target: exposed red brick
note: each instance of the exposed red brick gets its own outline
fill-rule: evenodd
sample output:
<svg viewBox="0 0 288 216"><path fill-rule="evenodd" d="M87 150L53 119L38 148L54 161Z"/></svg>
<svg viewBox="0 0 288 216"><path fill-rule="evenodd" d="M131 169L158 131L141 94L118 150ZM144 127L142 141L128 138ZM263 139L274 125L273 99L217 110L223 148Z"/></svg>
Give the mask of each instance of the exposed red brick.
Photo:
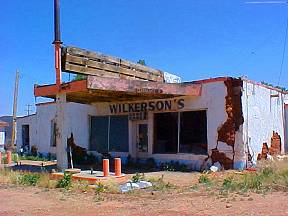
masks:
<svg viewBox="0 0 288 216"><path fill-rule="evenodd" d="M76 145L76 142L75 144L73 133L70 134L72 135L68 138L67 139L67 147L69 151L70 149L70 147L73 153L73 161L77 163L78 162L80 162L76 160L80 158L84 158L85 155L87 155L87 153L86 149ZM68 153L67 152L69 166L70 164L71 166L70 161L70 154Z"/></svg>
<svg viewBox="0 0 288 216"><path fill-rule="evenodd" d="M273 134L271 140L271 147L269 149L269 153L272 155L276 155L281 153L281 138L279 134L277 132L273 131Z"/></svg>
<svg viewBox="0 0 288 216"><path fill-rule="evenodd" d="M217 141L225 142L226 144L232 146L233 150L233 154L235 153L234 148L236 131L238 131L241 124L243 124L244 120L242 112L242 103L241 99L242 93L242 87L243 83L241 79L229 78L223 82L227 88L227 94L225 98L226 100L225 108L227 115L227 119L218 131L218 137ZM221 162L218 156L224 157L222 159L222 164L226 169L233 168L233 160L227 160L225 153L218 153L217 146L215 150L213 155L213 150L211 157L215 157L211 159L216 161L215 154L217 155L217 161Z"/></svg>
<svg viewBox="0 0 288 216"><path fill-rule="evenodd" d="M260 152L258 155L257 160L266 159L268 154L273 155L271 156L277 155L281 153L281 138L279 134L277 132L273 131L273 134L271 138L271 145L270 149L267 144L268 143L263 143L262 148L261 154Z"/></svg>
<svg viewBox="0 0 288 216"><path fill-rule="evenodd" d="M267 159L267 154L269 153L269 149L267 143L263 143L262 148L262 149L261 153L258 154L257 159L257 160L266 159Z"/></svg>
<svg viewBox="0 0 288 216"><path fill-rule="evenodd" d="M224 154L226 153L220 152L219 151L219 150L215 148L216 149L212 149L211 160L212 158L212 163L219 162L220 162L221 165L223 165L224 169L232 169L233 167L233 160L229 158Z"/></svg>
<svg viewBox="0 0 288 216"><path fill-rule="evenodd" d="M218 141L224 142L231 146L234 146L235 140L235 136L237 130L238 132L239 126L243 124L244 120L242 112L242 103L241 99L242 93L241 87L242 89L242 80L240 79L236 79L230 78L224 82L227 88L226 104L225 103L226 112L228 117L226 121L221 127L218 131Z"/></svg>

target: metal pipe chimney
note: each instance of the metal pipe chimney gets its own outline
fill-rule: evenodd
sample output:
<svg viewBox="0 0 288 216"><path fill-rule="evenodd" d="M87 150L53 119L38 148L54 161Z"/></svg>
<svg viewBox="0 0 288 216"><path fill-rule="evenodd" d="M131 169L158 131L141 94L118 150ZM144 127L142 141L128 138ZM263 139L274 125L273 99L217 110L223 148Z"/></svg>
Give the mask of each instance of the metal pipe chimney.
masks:
<svg viewBox="0 0 288 216"><path fill-rule="evenodd" d="M61 65L60 67L61 61L61 43L62 45L60 34L60 9L59 0L54 0L54 39L53 43L55 48L55 53L54 51L55 57L55 66L56 80L56 84L60 89L61 81Z"/></svg>

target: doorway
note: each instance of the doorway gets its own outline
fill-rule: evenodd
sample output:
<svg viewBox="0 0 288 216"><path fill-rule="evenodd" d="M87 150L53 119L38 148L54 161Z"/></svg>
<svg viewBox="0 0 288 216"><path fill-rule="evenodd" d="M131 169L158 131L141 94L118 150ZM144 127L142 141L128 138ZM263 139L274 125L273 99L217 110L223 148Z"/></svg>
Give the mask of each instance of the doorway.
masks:
<svg viewBox="0 0 288 216"><path fill-rule="evenodd" d="M146 122L144 123L141 122L136 124L136 143L137 155L147 154L148 152L148 124Z"/></svg>
<svg viewBox="0 0 288 216"><path fill-rule="evenodd" d="M23 152L29 152L30 148L30 144L29 129L29 125L22 125L22 144Z"/></svg>

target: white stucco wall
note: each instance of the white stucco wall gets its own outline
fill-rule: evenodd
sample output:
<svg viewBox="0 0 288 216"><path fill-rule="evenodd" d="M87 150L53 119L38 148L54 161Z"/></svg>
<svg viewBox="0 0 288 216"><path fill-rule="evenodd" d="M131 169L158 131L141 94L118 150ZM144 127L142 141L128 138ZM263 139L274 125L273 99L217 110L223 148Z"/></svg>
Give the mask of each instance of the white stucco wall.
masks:
<svg viewBox="0 0 288 216"><path fill-rule="evenodd" d="M56 103L51 103L47 104L39 105L38 104L35 115L25 117L17 119L17 127L18 131L17 138L17 149L19 150L22 144L22 125L26 124L30 124L30 146L35 145L40 153L56 153L56 147L51 147L51 124L52 120L55 120L56 114ZM96 115L95 110L93 106L86 105L73 103L66 103L65 106L65 116L67 120L66 127L67 125L67 139L73 132L75 143L80 146L87 148L89 141L89 115Z"/></svg>
<svg viewBox="0 0 288 216"><path fill-rule="evenodd" d="M32 115L28 116L22 117L17 118L17 126L16 143L17 151L19 151L22 145L22 126L25 125L29 125L29 136L30 148L32 147L30 146L36 145L37 141L37 130L36 119L36 115Z"/></svg>
<svg viewBox="0 0 288 216"><path fill-rule="evenodd" d="M261 152L263 143L267 143L270 148L271 144L271 138L274 130L280 135L281 139L281 149L284 154L284 101L283 99L284 95L277 91L248 81L244 81L243 86L242 107L244 120L243 131L243 138L246 149L248 148L250 153L253 158L253 162L255 163L257 159L257 155Z"/></svg>
<svg viewBox="0 0 288 216"><path fill-rule="evenodd" d="M154 121L153 114L157 111L148 113L148 118L147 122L149 127L148 140L149 144L148 149L148 154L142 154L145 158L153 157L157 160L161 161L178 160L195 165L195 169L199 169L204 160L209 155L211 155L211 150L217 147L218 130L227 118L227 114L225 110L225 97L227 94L227 89L223 81L215 81L202 84L202 93L200 97L181 97L184 101L185 105L183 109L177 110L172 108L172 111L182 111L205 110L207 111L207 128L208 154L206 155L197 155L184 153L172 154L153 154L153 141L154 133L153 128ZM90 116L103 115L111 115L109 107L109 103L98 103L91 105L87 105L72 103L67 103L64 108L65 112L65 125L67 126L66 135L67 139L73 132L75 142L76 144L89 150L90 122ZM56 148L51 146L51 121L55 118L56 112L56 105L54 102L53 104L49 104L37 106L37 113L34 118L34 130L31 127L30 131L36 131L33 138L35 145L37 145L39 152L46 153L50 152L55 154ZM129 121L129 152L132 156L135 155L136 149L136 143L134 142L135 134L135 121ZM225 143L219 142L218 145L218 150L225 153L231 160L233 157L233 149ZM128 153L112 153L112 155L127 156ZM242 135L235 140L239 147L239 144L242 140ZM137 155L141 157L141 153Z"/></svg>
<svg viewBox="0 0 288 216"><path fill-rule="evenodd" d="M287 153L288 151L288 138L287 140L288 132L288 101L285 101L285 123L284 121L285 129L285 145L284 150L285 148L285 153Z"/></svg>
<svg viewBox="0 0 288 216"><path fill-rule="evenodd" d="M49 104L45 105L37 106L36 114L37 134L37 142L36 146L38 147L38 151L42 153L50 153L48 152L55 154L56 152L56 147L52 147L51 144L51 137L52 133L51 128L51 121L55 119L56 109L56 105L54 104Z"/></svg>
<svg viewBox="0 0 288 216"><path fill-rule="evenodd" d="M202 93L200 97L179 97L184 100L185 106L182 110L173 110L176 111L184 111L203 110L207 110L207 130L208 152L210 156L211 150L217 147L218 128L225 122L227 118L227 114L225 110L225 97L227 94L227 89L223 81L218 81L216 82L212 82L206 83L202 85ZM195 167L199 168L204 159L209 155L197 155L184 153L172 154L152 154L153 144L153 125L154 119L152 114L157 112L149 112L148 117L149 133L148 142L149 140L148 153L144 156L148 157L152 157L158 160L180 160L188 162L194 161ZM109 107L109 103L97 103L93 105L95 106L97 115L111 115ZM229 158L233 159L233 151L231 146L229 146L225 143L219 143L218 148L220 152L225 152ZM131 147L137 144L133 144L133 135L130 134L130 154L136 153ZM130 132L134 131L133 128L133 122L130 126ZM152 100L155 101L162 101L160 100ZM137 102L131 102L136 104ZM121 102L122 104L126 102Z"/></svg>

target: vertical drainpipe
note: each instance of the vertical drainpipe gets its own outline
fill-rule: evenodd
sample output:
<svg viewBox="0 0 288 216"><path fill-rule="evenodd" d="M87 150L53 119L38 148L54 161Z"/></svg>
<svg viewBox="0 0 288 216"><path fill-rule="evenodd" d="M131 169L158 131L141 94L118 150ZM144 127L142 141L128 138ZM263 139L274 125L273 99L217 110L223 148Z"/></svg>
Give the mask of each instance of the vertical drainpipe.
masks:
<svg viewBox="0 0 288 216"><path fill-rule="evenodd" d="M58 88L58 90L60 89L61 81L61 70L60 66L61 62L61 44L62 44L60 36L60 11L59 0L54 0L54 40L53 42L55 50L54 52L55 56L55 64L56 80L56 84Z"/></svg>
<svg viewBox="0 0 288 216"><path fill-rule="evenodd" d="M286 125L286 120L285 109L285 105L283 95L283 93L280 93L281 97L281 105L282 109L283 129L283 137L284 135L283 144L284 148L283 151L284 149L283 153L286 153L287 149L288 151L286 143L287 141Z"/></svg>
<svg viewBox="0 0 288 216"><path fill-rule="evenodd" d="M245 135L246 139L245 141L246 145L245 153L246 159L246 169L248 166L248 154L250 150L249 149L249 135L248 137L249 129L248 131L249 123L249 114L248 99L248 82L244 82L246 83L245 87L246 89L245 93L246 99L246 123L247 121L246 126L246 137ZM253 156L254 158L254 155ZM252 160L253 162L253 159Z"/></svg>

